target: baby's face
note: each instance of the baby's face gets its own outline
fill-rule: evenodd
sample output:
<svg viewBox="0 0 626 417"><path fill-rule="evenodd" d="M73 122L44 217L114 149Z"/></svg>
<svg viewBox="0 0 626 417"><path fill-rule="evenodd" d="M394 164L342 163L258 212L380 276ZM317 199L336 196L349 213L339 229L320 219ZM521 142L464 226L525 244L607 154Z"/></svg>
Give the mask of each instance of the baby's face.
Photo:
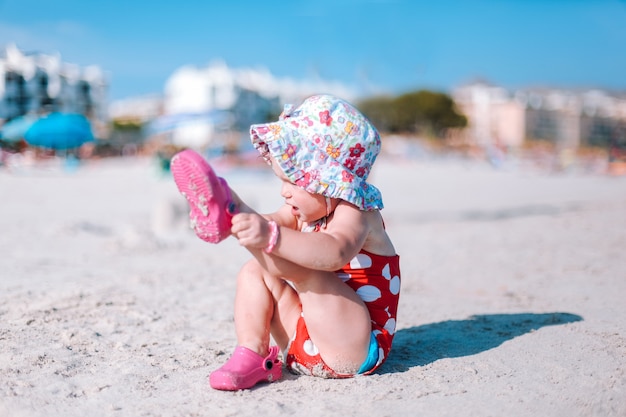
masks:
<svg viewBox="0 0 626 417"><path fill-rule="evenodd" d="M293 215L303 222L309 223L318 220L326 215L326 202L324 196L317 194L310 193L294 184L289 179L283 172L281 168L274 158L270 157L271 166L275 174L281 182L281 195L287 205L291 206Z"/></svg>

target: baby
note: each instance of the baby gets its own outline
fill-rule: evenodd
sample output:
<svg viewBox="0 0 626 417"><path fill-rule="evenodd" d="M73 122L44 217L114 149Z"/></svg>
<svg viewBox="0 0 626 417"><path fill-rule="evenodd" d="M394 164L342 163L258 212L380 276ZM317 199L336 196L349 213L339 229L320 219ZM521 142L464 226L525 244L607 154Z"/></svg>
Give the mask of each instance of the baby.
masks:
<svg viewBox="0 0 626 417"><path fill-rule="evenodd" d="M299 107L287 106L277 122L250 126L251 142L269 164L281 183L281 195L285 203L273 213L259 214L238 197L223 178L218 177L207 162L192 150L184 150L172 158L171 170L178 187L189 203L191 224L198 237L208 242L218 243L232 234L253 256L238 273L234 310L237 346L228 361L209 376L210 386L220 390L234 390L250 388L260 382L279 380L282 374L281 350L288 370L294 373L330 378L345 378L375 372L388 357L396 327L396 315L400 290L399 258L387 233L380 211L383 207L381 192L366 180L381 147L379 134L366 117L344 100L328 95L318 95L307 98ZM271 337L277 346L271 346Z"/></svg>

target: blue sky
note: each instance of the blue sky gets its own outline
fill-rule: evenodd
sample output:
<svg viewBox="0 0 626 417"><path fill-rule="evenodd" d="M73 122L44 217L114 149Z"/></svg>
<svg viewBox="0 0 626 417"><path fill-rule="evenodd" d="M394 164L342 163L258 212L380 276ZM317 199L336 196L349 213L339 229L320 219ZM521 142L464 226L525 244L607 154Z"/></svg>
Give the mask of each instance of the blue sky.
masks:
<svg viewBox="0 0 626 417"><path fill-rule="evenodd" d="M114 99L162 92L166 79L182 65L204 66L219 58L233 68L262 67L269 69L275 76L302 79L320 77L354 86L365 94L384 91L392 94L424 88L446 91L464 82L478 77L509 88L543 85L562 87L599 87L626 91L626 0L407 0L227 1L191 0L170 1L0 0L0 46L13 41L22 50L61 54L63 60L81 65L97 64L110 76L109 98Z"/></svg>

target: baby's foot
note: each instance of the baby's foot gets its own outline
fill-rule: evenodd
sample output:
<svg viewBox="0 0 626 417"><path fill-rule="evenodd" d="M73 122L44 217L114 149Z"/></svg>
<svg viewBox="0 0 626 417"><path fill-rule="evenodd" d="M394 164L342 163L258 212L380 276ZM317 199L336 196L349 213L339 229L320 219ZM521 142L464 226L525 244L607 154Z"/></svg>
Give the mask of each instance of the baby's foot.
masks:
<svg viewBox="0 0 626 417"><path fill-rule="evenodd" d="M193 150L187 149L175 155L171 161L170 168L179 191L188 201L190 208L190 225L200 239L212 243L218 243L230 235L230 231L232 224L232 219L236 209L232 199L229 186L224 179L217 176L204 158Z"/></svg>
<svg viewBox="0 0 626 417"><path fill-rule="evenodd" d="M277 358L280 351L278 346L271 347L267 357L263 357L252 351L242 346L238 346L228 361L221 367L210 374L209 379L210 386L215 389L222 390L237 390L250 388L260 382L272 382L281 378L282 374L282 362Z"/></svg>

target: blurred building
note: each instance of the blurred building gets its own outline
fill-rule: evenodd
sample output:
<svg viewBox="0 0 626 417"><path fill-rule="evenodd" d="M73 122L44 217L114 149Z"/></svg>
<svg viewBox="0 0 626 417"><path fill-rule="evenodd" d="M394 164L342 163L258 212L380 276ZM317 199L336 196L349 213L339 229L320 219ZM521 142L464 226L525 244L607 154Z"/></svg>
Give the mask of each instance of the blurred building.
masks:
<svg viewBox="0 0 626 417"><path fill-rule="evenodd" d="M506 89L483 82L477 82L460 87L453 92L453 97L461 112L468 117L468 127L465 132L470 141L481 146L486 146L499 143L514 147L521 146L525 138L525 108L524 104L514 99Z"/></svg>
<svg viewBox="0 0 626 417"><path fill-rule="evenodd" d="M207 145L216 139L222 131L246 131L251 124L277 119L285 103L298 103L306 97L316 93L331 93L350 100L356 96L351 89L340 83L321 80L298 81L288 78L276 78L267 69L255 68L232 69L223 62L217 61L203 68L185 66L176 70L166 82L163 103L163 113L160 120L154 120L155 131L162 132L167 131L172 143L181 145L201 147Z"/></svg>
<svg viewBox="0 0 626 417"><path fill-rule="evenodd" d="M26 53L20 50L13 44L8 44L0 54L0 120L7 121L26 114L41 114L54 111L85 114L92 122L103 124L107 120L106 97L107 82L103 73L99 67L95 66L80 67L74 64L63 62L59 54L49 55L37 53Z"/></svg>
<svg viewBox="0 0 626 417"><path fill-rule="evenodd" d="M115 101L109 105L108 116L112 126L111 132L108 136L107 144L115 149L121 149L124 153L124 148L131 147L137 148L143 144L147 135L146 127L149 123L162 115L163 111L163 99L161 95L155 95L138 96Z"/></svg>
<svg viewBox="0 0 626 417"><path fill-rule="evenodd" d="M457 88L452 95L460 109L468 118L469 125L466 131L467 139L473 143L485 147L499 145L510 147L519 147L527 140L541 140L549 142L561 149L576 149L582 146L593 146L608 147L616 143L626 143L626 95L596 89L584 90L573 90L550 88L530 88L511 91L483 82L476 82Z"/></svg>
<svg viewBox="0 0 626 417"><path fill-rule="evenodd" d="M109 105L108 112L109 119L125 123L144 123L153 119L163 114L163 96L154 94L151 95L132 97L114 101Z"/></svg>

